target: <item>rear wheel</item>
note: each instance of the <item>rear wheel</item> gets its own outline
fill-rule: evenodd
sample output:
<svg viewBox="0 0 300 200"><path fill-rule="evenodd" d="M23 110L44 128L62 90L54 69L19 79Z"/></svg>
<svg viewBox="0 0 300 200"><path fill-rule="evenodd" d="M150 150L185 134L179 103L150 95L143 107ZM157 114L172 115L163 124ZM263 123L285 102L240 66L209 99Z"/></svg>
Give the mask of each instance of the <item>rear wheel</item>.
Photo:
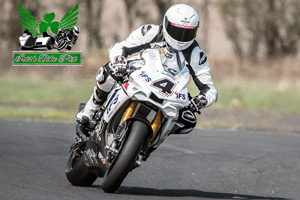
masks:
<svg viewBox="0 0 300 200"><path fill-rule="evenodd" d="M48 50L51 50L52 49L55 42L53 37L50 37L48 41L46 46Z"/></svg>
<svg viewBox="0 0 300 200"><path fill-rule="evenodd" d="M97 178L97 176L96 176L90 172L88 170L85 164L84 154L83 153L80 157L74 156L74 155L73 151L70 155L70 157L67 164L66 175L68 180L72 185L77 186L88 186L92 185Z"/></svg>
<svg viewBox="0 0 300 200"><path fill-rule="evenodd" d="M107 193L111 193L117 190L134 165L139 152L140 152L141 148L145 141L147 133L147 126L145 123L138 121L134 121L131 125L131 130L127 139L125 143L117 156L116 160L108 171L104 178L104 181L102 185L102 189Z"/></svg>
<svg viewBox="0 0 300 200"><path fill-rule="evenodd" d="M50 50L52 49L52 46L48 44L47 45L47 49Z"/></svg>

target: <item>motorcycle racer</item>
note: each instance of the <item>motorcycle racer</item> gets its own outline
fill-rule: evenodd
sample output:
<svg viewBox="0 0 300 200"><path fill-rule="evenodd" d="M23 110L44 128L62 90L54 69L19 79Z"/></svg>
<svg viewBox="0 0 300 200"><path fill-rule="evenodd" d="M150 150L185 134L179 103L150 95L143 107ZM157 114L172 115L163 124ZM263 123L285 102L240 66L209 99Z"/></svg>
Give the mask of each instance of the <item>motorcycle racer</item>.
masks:
<svg viewBox="0 0 300 200"><path fill-rule="evenodd" d="M178 120L184 127L178 129L176 133L184 134L189 132L196 126L196 118L193 112L200 113L200 109L211 106L217 99L217 92L210 75L210 69L207 57L203 50L199 46L195 39L199 23L199 17L195 10L190 6L183 4L176 4L168 9L164 17L163 24L159 25L144 25L131 33L128 38L123 41L112 46L109 50L109 56L110 62L98 70L96 77L97 83L92 94L83 111L77 115L77 121L84 126L88 125L96 109L105 102L108 94L112 88L116 80L121 79L126 75L127 70L127 56L131 55L147 48L167 48L175 55L183 54L187 66L194 81L199 90L199 94L190 100L190 109L186 108L180 110Z"/></svg>
<svg viewBox="0 0 300 200"><path fill-rule="evenodd" d="M67 50L71 50L72 47L71 44L75 45L77 41L79 32L80 32L79 26L74 26L73 29L63 29L58 32L57 36L55 36L55 47L59 50L66 48ZM65 42L65 45L61 46L59 44L63 42Z"/></svg>

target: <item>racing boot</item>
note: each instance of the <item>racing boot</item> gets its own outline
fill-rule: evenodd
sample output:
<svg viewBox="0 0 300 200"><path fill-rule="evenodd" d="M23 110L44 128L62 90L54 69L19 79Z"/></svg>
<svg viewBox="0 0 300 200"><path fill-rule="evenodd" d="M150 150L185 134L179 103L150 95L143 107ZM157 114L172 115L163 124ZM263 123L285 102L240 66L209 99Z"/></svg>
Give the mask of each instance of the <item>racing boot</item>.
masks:
<svg viewBox="0 0 300 200"><path fill-rule="evenodd" d="M91 97L85 106L85 107L81 112L77 114L77 120L79 124L87 128L88 130L91 121L98 107L102 105L106 100L108 95L112 88L115 83L115 81L112 76L109 75L110 68L109 67L109 63L107 63L107 64L99 69L96 76L97 84L94 88L94 91Z"/></svg>
<svg viewBox="0 0 300 200"><path fill-rule="evenodd" d="M77 114L76 119L79 124L79 125L83 126L83 132L86 136L87 135L87 131L89 128L90 122L94 115L97 108L102 105L106 101L108 94L109 93L102 90L101 90L97 84L94 88L94 92L85 106L85 107L81 112Z"/></svg>

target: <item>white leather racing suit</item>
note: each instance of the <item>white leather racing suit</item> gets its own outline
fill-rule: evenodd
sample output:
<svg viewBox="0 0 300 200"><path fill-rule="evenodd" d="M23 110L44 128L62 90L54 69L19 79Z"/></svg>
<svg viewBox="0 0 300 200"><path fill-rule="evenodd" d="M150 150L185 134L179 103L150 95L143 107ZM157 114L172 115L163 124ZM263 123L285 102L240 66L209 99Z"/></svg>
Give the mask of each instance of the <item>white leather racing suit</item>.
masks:
<svg viewBox="0 0 300 200"><path fill-rule="evenodd" d="M163 30L162 25L144 25L139 28L131 33L129 37L123 41L112 46L109 50L109 57L111 62L113 62L114 58L121 55L127 57L127 56L135 53L147 48L161 48L167 46L163 36ZM190 47L182 51L183 54L187 63L187 66L194 81L200 92L200 94L205 96L207 100L207 107L213 104L217 99L217 92L215 87L211 78L210 71L209 63L206 55L203 50L199 46L195 39ZM108 91L107 84L102 85L100 83L99 87L105 91ZM97 79L104 79L102 78L100 72Z"/></svg>

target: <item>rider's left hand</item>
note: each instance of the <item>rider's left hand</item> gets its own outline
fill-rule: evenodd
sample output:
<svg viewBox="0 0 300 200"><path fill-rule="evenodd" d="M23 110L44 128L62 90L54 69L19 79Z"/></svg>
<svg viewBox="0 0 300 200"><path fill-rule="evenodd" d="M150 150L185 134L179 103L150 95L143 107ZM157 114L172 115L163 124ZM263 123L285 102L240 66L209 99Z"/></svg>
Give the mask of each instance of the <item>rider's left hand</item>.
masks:
<svg viewBox="0 0 300 200"><path fill-rule="evenodd" d="M207 104L207 98L206 100L205 96L201 95L199 95L194 97L190 100L190 104L189 106L192 110L193 111L199 113L200 113L200 109L204 108Z"/></svg>

